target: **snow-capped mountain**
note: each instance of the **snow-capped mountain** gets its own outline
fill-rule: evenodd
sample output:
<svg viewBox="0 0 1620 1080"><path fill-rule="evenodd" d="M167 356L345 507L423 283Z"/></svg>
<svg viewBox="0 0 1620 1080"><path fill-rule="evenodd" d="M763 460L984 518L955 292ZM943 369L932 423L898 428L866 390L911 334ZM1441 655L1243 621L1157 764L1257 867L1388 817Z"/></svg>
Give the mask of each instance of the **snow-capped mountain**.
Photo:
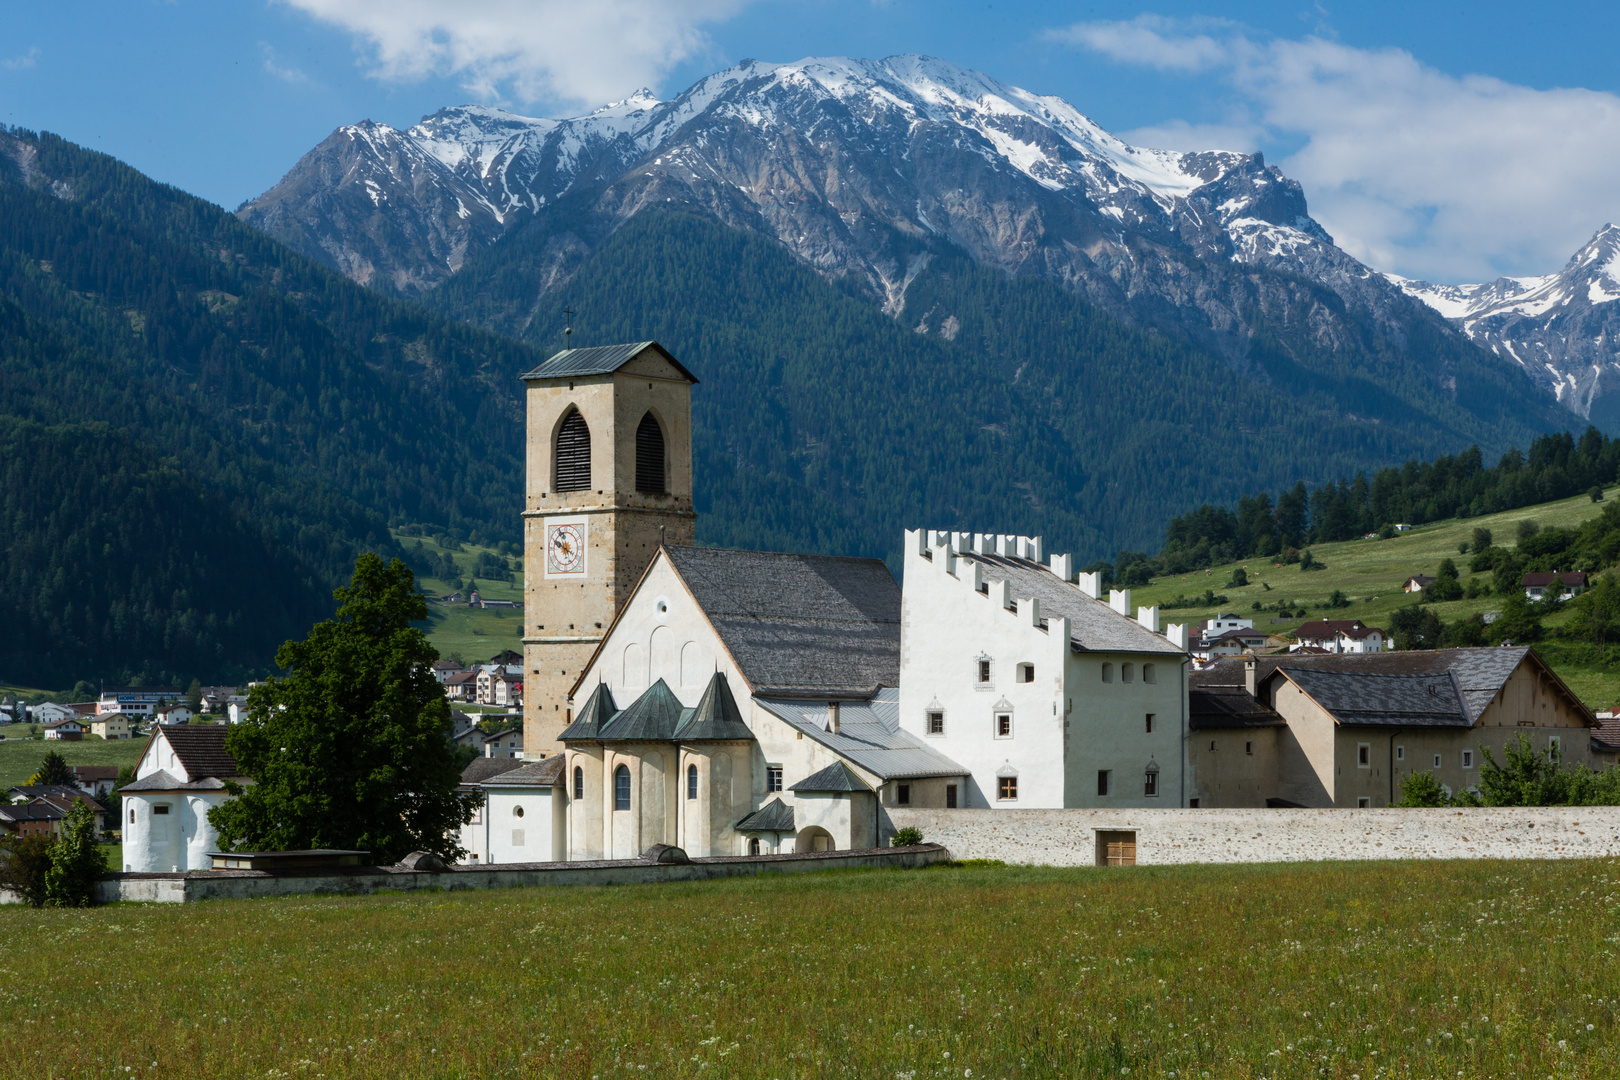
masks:
<svg viewBox="0 0 1620 1080"><path fill-rule="evenodd" d="M1160 151L1126 145L1060 98L1035 94L933 58L899 55L884 60L808 59L782 65L748 61L706 78L667 102L644 92L578 119L534 119L475 105L446 109L404 131L369 122L341 128L302 159L278 185L237 211L243 219L382 291L412 296L441 284L484 248L522 228L530 247L522 270L536 296L555 286L610 232L650 206L683 209L773 237L828 278L854 276L890 314L902 314L909 285L940 253L962 254L1011 274L1046 277L1129 320L1200 341L1258 379L1274 378L1274 364L1313 363L1349 348L1370 359L1402 352L1425 322L1450 332L1389 280L1342 252L1308 213L1302 189L1255 153ZM1449 360L1410 350L1436 384L1456 391ZM920 328L944 320L922 312Z"/></svg>
<svg viewBox="0 0 1620 1080"><path fill-rule="evenodd" d="M1556 274L1534 277L1501 278L1485 284L1438 285L1391 276L1408 294L1431 306L1481 346L1523 367L1536 382L1548 387L1569 410L1611 426L1620 416L1620 404L1600 401L1620 387L1620 303L1620 225L1605 224Z"/></svg>

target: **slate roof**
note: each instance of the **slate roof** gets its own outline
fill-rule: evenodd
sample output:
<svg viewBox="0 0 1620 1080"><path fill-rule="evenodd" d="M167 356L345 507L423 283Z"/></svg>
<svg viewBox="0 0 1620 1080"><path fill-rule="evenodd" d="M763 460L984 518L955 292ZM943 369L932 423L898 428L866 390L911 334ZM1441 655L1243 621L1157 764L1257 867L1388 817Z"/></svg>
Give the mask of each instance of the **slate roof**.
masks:
<svg viewBox="0 0 1620 1080"><path fill-rule="evenodd" d="M828 792L834 793L872 791L870 787L856 775L842 762L837 762L788 787L790 791L811 793Z"/></svg>
<svg viewBox="0 0 1620 1080"><path fill-rule="evenodd" d="M1257 684L1266 681L1279 666L1304 667L1320 670L1385 674L1435 675L1449 673L1455 678L1460 696L1471 722L1476 720L1531 651L1527 646L1400 651L1364 654L1349 654L1264 656L1255 658ZM1190 675L1191 690L1216 685L1245 685L1244 659L1226 659Z"/></svg>
<svg viewBox="0 0 1620 1080"><path fill-rule="evenodd" d="M827 731L827 707L825 702L755 698L760 705L814 741L883 780L967 775L969 771L898 725L898 688L886 688L865 702L844 701L840 705L840 732Z"/></svg>
<svg viewBox="0 0 1620 1080"><path fill-rule="evenodd" d="M78 787L70 785L16 785L8 789L7 794L13 797L21 796L28 799L33 799L52 795L75 796L84 794Z"/></svg>
<svg viewBox="0 0 1620 1080"><path fill-rule="evenodd" d="M710 682L696 708L677 730L677 738L683 742L718 740L754 740L753 732L744 721L724 673L716 672L711 678Z"/></svg>
<svg viewBox="0 0 1620 1080"><path fill-rule="evenodd" d="M662 678L633 702L633 703L601 728L596 738L606 741L673 741L680 726L685 709Z"/></svg>
<svg viewBox="0 0 1620 1080"><path fill-rule="evenodd" d="M92 782L100 780L115 780L120 770L118 766L88 766L83 765L71 767L76 779L82 782Z"/></svg>
<svg viewBox="0 0 1620 1080"><path fill-rule="evenodd" d="M1610 751L1620 751L1620 717L1599 718L1597 727L1592 730L1591 737L1595 749Z"/></svg>
<svg viewBox="0 0 1620 1080"><path fill-rule="evenodd" d="M1042 564L1020 558L965 552L958 559L982 564L985 581L1008 580L1014 597L1040 600L1042 618L1065 617L1071 621L1071 647L1081 651L1172 655L1185 657L1185 653L1166 638L1115 612L1108 603L1088 596L1075 584L1064 581Z"/></svg>
<svg viewBox="0 0 1620 1080"><path fill-rule="evenodd" d="M28 821L54 821L63 819L66 815L65 811L55 805L41 801L25 804L0 804L0 819L16 823Z"/></svg>
<svg viewBox="0 0 1620 1080"><path fill-rule="evenodd" d="M1558 582L1566 586L1586 586L1588 582L1588 575L1584 572L1532 572L1523 574L1522 587L1544 587Z"/></svg>
<svg viewBox="0 0 1620 1080"><path fill-rule="evenodd" d="M460 782L464 786L478 785L491 778L522 767L524 763L521 759L507 758L479 757L472 760L463 771Z"/></svg>
<svg viewBox="0 0 1620 1080"><path fill-rule="evenodd" d="M1278 669L1342 724L1441 727L1471 727L1472 721L1463 702L1459 688L1449 672L1413 674L1387 674L1367 672L1348 672L1286 666Z"/></svg>
<svg viewBox="0 0 1620 1080"><path fill-rule="evenodd" d="M901 592L886 566L878 559L786 554L680 546L663 549L740 668L753 693L868 696L879 687L898 686Z"/></svg>
<svg viewBox="0 0 1620 1080"><path fill-rule="evenodd" d="M158 770L135 781L121 789L121 794L152 792L193 791L217 791L225 789L224 782L213 776L206 776L194 781L186 782L164 770Z"/></svg>
<svg viewBox="0 0 1620 1080"><path fill-rule="evenodd" d="M1314 640L1332 640L1341 632L1347 633L1360 629L1363 625L1359 619L1348 620L1318 620L1302 624L1295 632L1295 636L1299 641Z"/></svg>
<svg viewBox="0 0 1620 1080"><path fill-rule="evenodd" d="M485 780L484 787L511 786L538 787L554 787L561 783L565 765L564 756L558 754L536 762L520 763L520 768L502 772Z"/></svg>
<svg viewBox="0 0 1620 1080"><path fill-rule="evenodd" d="M1188 695L1189 727L1194 730L1232 728L1249 728L1284 725L1282 718L1269 706L1253 697L1241 686L1217 686L1190 690Z"/></svg>
<svg viewBox="0 0 1620 1080"><path fill-rule="evenodd" d="M567 349L560 351L535 368L519 376L523 380L553 379L613 373L645 350L653 349L695 385L698 381L687 369L655 340L614 345Z"/></svg>
<svg viewBox="0 0 1620 1080"><path fill-rule="evenodd" d="M559 736L560 740L598 738L602 729L619 711L610 691L605 683L600 683L577 713L574 720Z"/></svg>
<svg viewBox="0 0 1620 1080"><path fill-rule="evenodd" d="M233 777L239 775L239 767L235 759L225 748L225 739L229 729L226 725L211 724L187 725L164 726L162 733L189 776L195 779L205 777Z"/></svg>
<svg viewBox="0 0 1620 1080"><path fill-rule="evenodd" d="M763 807L746 816L735 824L734 829L741 832L795 832L794 810L777 799L773 799Z"/></svg>

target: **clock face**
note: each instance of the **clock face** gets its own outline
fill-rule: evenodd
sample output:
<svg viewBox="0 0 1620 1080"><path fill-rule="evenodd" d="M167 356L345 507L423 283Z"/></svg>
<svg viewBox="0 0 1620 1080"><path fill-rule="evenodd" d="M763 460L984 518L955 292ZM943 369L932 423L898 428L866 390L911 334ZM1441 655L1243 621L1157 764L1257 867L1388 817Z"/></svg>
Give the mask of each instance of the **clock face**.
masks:
<svg viewBox="0 0 1620 1080"><path fill-rule="evenodd" d="M563 576L583 576L586 570L585 525L584 521L546 523L546 572L548 577Z"/></svg>

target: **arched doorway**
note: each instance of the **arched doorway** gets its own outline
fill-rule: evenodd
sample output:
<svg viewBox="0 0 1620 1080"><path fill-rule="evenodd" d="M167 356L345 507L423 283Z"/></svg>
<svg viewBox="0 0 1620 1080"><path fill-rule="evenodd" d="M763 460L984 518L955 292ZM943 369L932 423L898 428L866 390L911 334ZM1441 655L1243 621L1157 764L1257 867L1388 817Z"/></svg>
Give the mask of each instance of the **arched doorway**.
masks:
<svg viewBox="0 0 1620 1080"><path fill-rule="evenodd" d="M810 826L799 832L795 842L795 852L802 853L829 851L835 850L833 838L826 830L818 826Z"/></svg>

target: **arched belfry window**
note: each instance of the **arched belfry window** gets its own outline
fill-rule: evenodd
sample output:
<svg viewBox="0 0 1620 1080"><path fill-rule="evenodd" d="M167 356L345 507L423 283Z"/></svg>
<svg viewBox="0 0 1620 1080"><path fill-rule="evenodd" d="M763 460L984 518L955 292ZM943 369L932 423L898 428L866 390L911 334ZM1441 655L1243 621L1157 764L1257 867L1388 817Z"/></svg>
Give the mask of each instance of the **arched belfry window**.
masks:
<svg viewBox="0 0 1620 1080"><path fill-rule="evenodd" d="M569 412L557 432L554 459L554 492L569 492L589 489L591 482L591 457L590 434L586 421L578 409Z"/></svg>
<svg viewBox="0 0 1620 1080"><path fill-rule="evenodd" d="M642 419L636 432L636 490L641 493L656 494L666 494L665 467L665 443L662 429L650 410Z"/></svg>

